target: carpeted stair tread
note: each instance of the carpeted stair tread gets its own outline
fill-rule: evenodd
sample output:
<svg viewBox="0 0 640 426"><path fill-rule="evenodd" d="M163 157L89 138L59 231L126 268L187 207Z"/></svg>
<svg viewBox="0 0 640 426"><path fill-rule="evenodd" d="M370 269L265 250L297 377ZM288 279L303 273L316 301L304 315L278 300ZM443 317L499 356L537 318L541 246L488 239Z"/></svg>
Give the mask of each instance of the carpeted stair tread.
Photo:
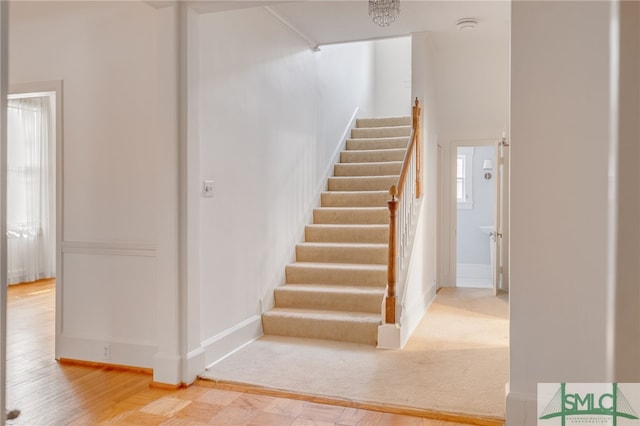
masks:
<svg viewBox="0 0 640 426"><path fill-rule="evenodd" d="M296 262L285 266L287 284L322 284L356 286L369 286L386 287L387 283L387 265L365 264L329 263L307 262Z"/></svg>
<svg viewBox="0 0 640 426"><path fill-rule="evenodd" d="M383 190L388 191L391 186L396 184L399 176L397 175L391 175L389 176L351 176L331 177L328 181L328 189L331 191L364 191Z"/></svg>
<svg viewBox="0 0 640 426"><path fill-rule="evenodd" d="M392 127L381 127L359 128L355 128L351 130L351 138L374 138L397 137L405 136L406 137L410 136L411 130L411 126L394 126Z"/></svg>
<svg viewBox="0 0 640 426"><path fill-rule="evenodd" d="M409 144L409 138L406 136L402 136L398 137L374 138L351 138L346 140L346 150L367 150L390 149L402 148L406 150Z"/></svg>
<svg viewBox="0 0 640 426"><path fill-rule="evenodd" d="M386 149L364 150L348 150L340 152L340 163L356 163L379 162L403 161L406 153L406 148L399 148L395 149Z"/></svg>
<svg viewBox="0 0 640 426"><path fill-rule="evenodd" d="M348 163L337 163L334 167L334 176L382 176L399 175L402 167L402 161L387 161L385 162Z"/></svg>
<svg viewBox="0 0 640 426"><path fill-rule="evenodd" d="M377 313L381 313L381 304L386 290L382 287L350 286L341 286L317 284L288 284L275 289L275 300L277 308L290 308L347 311Z"/></svg>
<svg viewBox="0 0 640 426"><path fill-rule="evenodd" d="M388 238L389 230L388 225L365 225L355 224L351 225L337 224L315 224L306 226L305 231L305 242L337 242L370 243L379 243L388 244Z"/></svg>
<svg viewBox="0 0 640 426"><path fill-rule="evenodd" d="M381 207L388 206L387 202L390 200L389 190L378 190L376 191L329 191L321 193L321 207Z"/></svg>
<svg viewBox="0 0 640 426"><path fill-rule="evenodd" d="M356 126L359 128L383 127L400 126L408 126L412 125L412 118L409 116L391 116L389 117L363 118L356 119Z"/></svg>
<svg viewBox="0 0 640 426"><path fill-rule="evenodd" d="M305 262L339 263L362 264L381 264L386 265L388 258L388 244L356 243L314 242L299 243L296 247L296 261Z"/></svg>
<svg viewBox="0 0 640 426"><path fill-rule="evenodd" d="M388 208L384 207L321 207L314 209L313 213L314 223L321 224L389 224L389 213Z"/></svg>
<svg viewBox="0 0 640 426"><path fill-rule="evenodd" d="M262 321L265 334L345 341L375 345L377 341L377 329L380 323L380 313L369 313L283 308L275 308L263 314Z"/></svg>
<svg viewBox="0 0 640 426"><path fill-rule="evenodd" d="M381 319L382 304L387 284L388 241L389 233L389 188L397 182L409 142L411 117L385 117L380 119L360 118L346 143L346 150L340 153L340 161L334 165L334 176L328 179L327 190L320 194L320 207L313 210L313 224L305 226L305 241L296 245L296 262L285 266L286 284L275 290L275 308L263 314L263 330L265 334L344 341L373 345L377 344L377 332Z"/></svg>

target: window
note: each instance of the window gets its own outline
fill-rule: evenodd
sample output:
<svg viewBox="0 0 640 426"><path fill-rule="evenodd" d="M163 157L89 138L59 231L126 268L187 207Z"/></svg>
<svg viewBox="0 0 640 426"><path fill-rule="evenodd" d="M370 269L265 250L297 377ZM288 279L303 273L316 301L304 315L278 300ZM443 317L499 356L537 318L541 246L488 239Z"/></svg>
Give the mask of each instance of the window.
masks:
<svg viewBox="0 0 640 426"><path fill-rule="evenodd" d="M473 147L459 147L457 150L456 173L456 183L457 205L458 209L469 209L473 208L472 183Z"/></svg>
<svg viewBox="0 0 640 426"><path fill-rule="evenodd" d="M25 96L13 95L7 101L7 256L7 275L10 283L33 281L55 276L55 139L51 138L55 131L53 127L53 95L31 96L27 93Z"/></svg>

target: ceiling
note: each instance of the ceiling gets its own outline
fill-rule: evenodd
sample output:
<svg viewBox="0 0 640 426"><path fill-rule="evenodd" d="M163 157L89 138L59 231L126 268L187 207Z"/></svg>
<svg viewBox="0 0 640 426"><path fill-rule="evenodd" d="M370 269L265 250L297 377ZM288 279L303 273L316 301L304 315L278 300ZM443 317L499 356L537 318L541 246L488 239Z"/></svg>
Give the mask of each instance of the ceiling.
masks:
<svg viewBox="0 0 640 426"><path fill-rule="evenodd" d="M472 17L478 20L478 30L487 31L508 26L510 19L510 2L506 0L490 1L474 0L468 1L446 0L439 1L423 0L400 0L400 14L394 23L385 28L380 27L372 22L368 15L368 0L349 0L275 1L208 1L202 0L190 3L199 13L218 13L235 9L254 7L267 7L274 14L308 39L318 45L404 36L413 33L428 31L440 32L445 31L456 31L456 22L462 18Z"/></svg>

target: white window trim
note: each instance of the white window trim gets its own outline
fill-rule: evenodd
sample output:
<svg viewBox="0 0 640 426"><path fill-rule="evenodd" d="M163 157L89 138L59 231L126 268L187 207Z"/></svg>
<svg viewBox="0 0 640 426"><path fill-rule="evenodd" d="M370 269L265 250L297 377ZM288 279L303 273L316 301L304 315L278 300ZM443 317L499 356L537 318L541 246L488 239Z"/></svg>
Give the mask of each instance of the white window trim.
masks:
<svg viewBox="0 0 640 426"><path fill-rule="evenodd" d="M464 182L464 192L466 197L466 201L457 201L457 209L473 209L473 190L472 181L473 165L474 147L459 147L457 150L457 156L465 155L465 174L463 182Z"/></svg>

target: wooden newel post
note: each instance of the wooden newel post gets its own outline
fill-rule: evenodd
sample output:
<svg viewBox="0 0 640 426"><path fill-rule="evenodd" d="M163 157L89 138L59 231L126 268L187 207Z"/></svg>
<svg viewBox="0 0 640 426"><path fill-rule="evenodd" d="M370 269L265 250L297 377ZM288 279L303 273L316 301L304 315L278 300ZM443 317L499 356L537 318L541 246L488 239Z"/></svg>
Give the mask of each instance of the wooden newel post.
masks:
<svg viewBox="0 0 640 426"><path fill-rule="evenodd" d="M388 280L387 294L385 301L385 324L396 324L396 298L395 294L396 276L396 214L398 206L397 190L394 184L390 190L391 199L388 203L390 216L389 229L388 271L387 281Z"/></svg>
<svg viewBox="0 0 640 426"><path fill-rule="evenodd" d="M414 137L416 138L416 198L420 198L422 194L422 163L421 130L420 123L421 109L419 105L419 101L416 96L412 114L413 120Z"/></svg>

